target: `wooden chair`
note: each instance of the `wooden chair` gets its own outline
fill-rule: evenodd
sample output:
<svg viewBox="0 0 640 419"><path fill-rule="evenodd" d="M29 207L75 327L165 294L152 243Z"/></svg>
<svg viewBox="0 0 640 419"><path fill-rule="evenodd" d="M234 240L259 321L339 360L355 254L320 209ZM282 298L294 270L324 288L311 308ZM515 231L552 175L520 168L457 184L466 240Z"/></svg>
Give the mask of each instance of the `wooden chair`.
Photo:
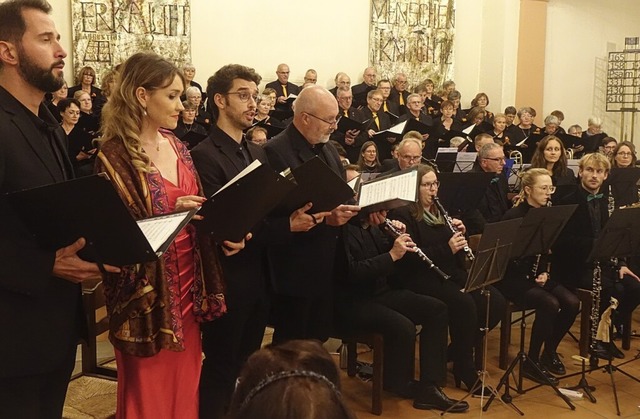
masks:
<svg viewBox="0 0 640 419"><path fill-rule="evenodd" d="M357 359L357 343L363 343L372 347L373 355L373 362L372 366L373 370L372 389L372 403L371 412L376 415L382 415L383 385L383 366L384 340L382 334L364 334L351 336L341 337L343 344L347 346L347 373L349 377L354 377L357 373L356 369Z"/></svg>
<svg viewBox="0 0 640 419"><path fill-rule="evenodd" d="M82 366L82 375L86 375L101 378L114 379L118 376L115 369L104 367L105 363L111 362L114 358L100 362L98 361L97 350L97 337L109 330L109 319L106 313L105 298L102 282L100 282L94 286L83 286L82 293L86 321L88 326L88 337L86 342L81 342Z"/></svg>

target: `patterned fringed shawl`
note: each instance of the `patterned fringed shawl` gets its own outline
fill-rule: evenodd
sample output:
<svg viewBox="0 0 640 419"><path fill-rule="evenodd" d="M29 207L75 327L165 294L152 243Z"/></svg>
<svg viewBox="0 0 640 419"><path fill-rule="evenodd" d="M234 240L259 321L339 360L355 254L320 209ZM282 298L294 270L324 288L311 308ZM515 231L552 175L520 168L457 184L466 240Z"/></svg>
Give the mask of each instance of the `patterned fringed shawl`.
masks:
<svg viewBox="0 0 640 419"><path fill-rule="evenodd" d="M175 292L177 279L174 270L176 254L170 248L158 261L124 267L121 274L108 274L103 278L110 321L110 339L113 345L123 352L137 356L151 356L163 349L178 351L184 350L182 326L178 296ZM127 150L121 140L115 139L102 144L96 164L97 173L106 172L135 219L140 219L169 212L167 198L162 179L158 172L145 174L137 171L131 163ZM208 235L195 232L191 226L191 234L197 235L197 245L194 259L195 267L195 280L193 288L194 313L198 321L208 321L219 317L227 311L223 295L224 287L221 267L211 240ZM162 135L168 138L178 152L178 156L189 168L197 179L199 191L202 195L202 187L187 149L169 132L162 131Z"/></svg>

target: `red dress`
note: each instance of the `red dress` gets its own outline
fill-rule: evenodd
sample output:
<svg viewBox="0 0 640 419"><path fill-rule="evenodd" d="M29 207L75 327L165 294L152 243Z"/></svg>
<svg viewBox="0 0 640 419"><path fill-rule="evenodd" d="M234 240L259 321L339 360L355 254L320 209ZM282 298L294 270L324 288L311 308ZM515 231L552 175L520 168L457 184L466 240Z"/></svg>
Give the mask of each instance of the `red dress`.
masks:
<svg viewBox="0 0 640 419"><path fill-rule="evenodd" d="M117 408L116 417L129 419L198 418L198 388L200 379L202 356L200 329L193 312L193 294L191 289L194 282L194 260L195 234L192 225L187 225L178 235L168 251L176 254L179 287L170 291L180 300L185 351L181 352L162 350L152 357L138 357L115 351L118 373ZM178 156L177 163L179 185L175 185L163 177L163 182L168 198L170 211L174 211L176 199L181 196L198 194L197 182L183 161Z"/></svg>

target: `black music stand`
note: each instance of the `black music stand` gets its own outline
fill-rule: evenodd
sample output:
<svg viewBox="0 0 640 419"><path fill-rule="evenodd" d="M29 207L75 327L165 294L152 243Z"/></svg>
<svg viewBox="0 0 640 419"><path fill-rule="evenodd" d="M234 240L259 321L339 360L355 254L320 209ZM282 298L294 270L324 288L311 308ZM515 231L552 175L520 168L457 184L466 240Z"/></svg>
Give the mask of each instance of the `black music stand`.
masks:
<svg viewBox="0 0 640 419"><path fill-rule="evenodd" d="M530 209L524 218L516 236L521 239L512 246L511 258L515 259L547 253L578 205L568 205L555 207L534 208ZM522 366L526 362L543 377L545 377L546 382L565 403L574 411L575 407L567 397L548 379L544 375L537 366L528 356L524 349L524 338L526 326L524 311L521 320L520 350L503 375L496 389L496 394L504 386L506 391L500 399L504 402L511 405L521 416L525 414L514 405L510 391L509 377L514 371L517 366L519 371L517 387L515 389L519 394L523 394L532 389L539 387L540 384L524 391L523 386ZM492 394L482 410L487 411L496 395Z"/></svg>
<svg viewBox="0 0 640 419"><path fill-rule="evenodd" d="M626 208L615 210L600 233L589 256L588 260L595 262L594 275L601 275L600 261L612 258L623 258L636 254L640 248L640 207ZM620 412L615 382L613 373L617 371L636 381L640 382L640 379L637 378L624 371L617 366L612 365L612 341L609 342L609 359L607 364L604 368L605 372L610 374L614 395L616 405L617 415L620 416ZM591 350L592 348L591 361L592 370L598 369L598 363L593 350L595 343L593 333L592 334ZM638 359L637 355L632 361Z"/></svg>
<svg viewBox="0 0 640 419"><path fill-rule="evenodd" d="M490 292L486 287L501 280L508 266L509 258L514 239L522 221L521 217L516 219L487 224L480 240L463 292L469 293L481 288L482 295L486 296L486 310L485 323L482 329L483 333L483 365L478 377L465 396L455 405L440 414L443 415L481 388L481 404L484 397L484 388L488 389L494 396L498 396L496 389L486 383L490 377L486 367L487 357L487 343L489 328Z"/></svg>

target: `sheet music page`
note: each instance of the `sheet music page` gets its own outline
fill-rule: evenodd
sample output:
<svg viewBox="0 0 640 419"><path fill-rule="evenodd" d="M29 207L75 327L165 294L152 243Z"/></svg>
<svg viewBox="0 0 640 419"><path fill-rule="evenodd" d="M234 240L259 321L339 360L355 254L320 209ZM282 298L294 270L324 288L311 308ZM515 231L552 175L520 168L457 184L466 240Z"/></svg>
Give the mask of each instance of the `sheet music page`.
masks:
<svg viewBox="0 0 640 419"><path fill-rule="evenodd" d="M356 186L360 178L360 176L356 176L356 177L350 181L346 183L355 191Z"/></svg>
<svg viewBox="0 0 640 419"><path fill-rule="evenodd" d="M260 166L261 166L261 162L260 161L256 159L248 166L239 173L222 187L212 196L216 195L226 188L234 183L239 179L243 177Z"/></svg>
<svg viewBox="0 0 640 419"><path fill-rule="evenodd" d="M441 147L437 149L436 156L439 154L454 154L458 153L458 151L457 147Z"/></svg>
<svg viewBox="0 0 640 419"><path fill-rule="evenodd" d="M477 152L458 152L457 159L458 162L476 162Z"/></svg>
<svg viewBox="0 0 640 419"><path fill-rule="evenodd" d="M363 207L399 198L400 199L412 201L415 200L417 184L417 169L407 173L382 180L363 184L360 189L359 206Z"/></svg>
<svg viewBox="0 0 640 419"><path fill-rule="evenodd" d="M469 134L472 132L476 125L474 124L471 125L463 130L461 131L464 133L468 135Z"/></svg>
<svg viewBox="0 0 640 419"><path fill-rule="evenodd" d="M143 233L154 251L157 252L158 250L174 232L187 217L190 216L191 212L186 211L148 219L139 220L137 223Z"/></svg>
<svg viewBox="0 0 640 419"><path fill-rule="evenodd" d="M516 147L520 147L521 146L527 141L528 137L528 136L526 137L520 142L516 144Z"/></svg>
<svg viewBox="0 0 640 419"><path fill-rule="evenodd" d="M397 134L401 134L403 131L407 122L408 121L404 121L388 129L388 131Z"/></svg>

